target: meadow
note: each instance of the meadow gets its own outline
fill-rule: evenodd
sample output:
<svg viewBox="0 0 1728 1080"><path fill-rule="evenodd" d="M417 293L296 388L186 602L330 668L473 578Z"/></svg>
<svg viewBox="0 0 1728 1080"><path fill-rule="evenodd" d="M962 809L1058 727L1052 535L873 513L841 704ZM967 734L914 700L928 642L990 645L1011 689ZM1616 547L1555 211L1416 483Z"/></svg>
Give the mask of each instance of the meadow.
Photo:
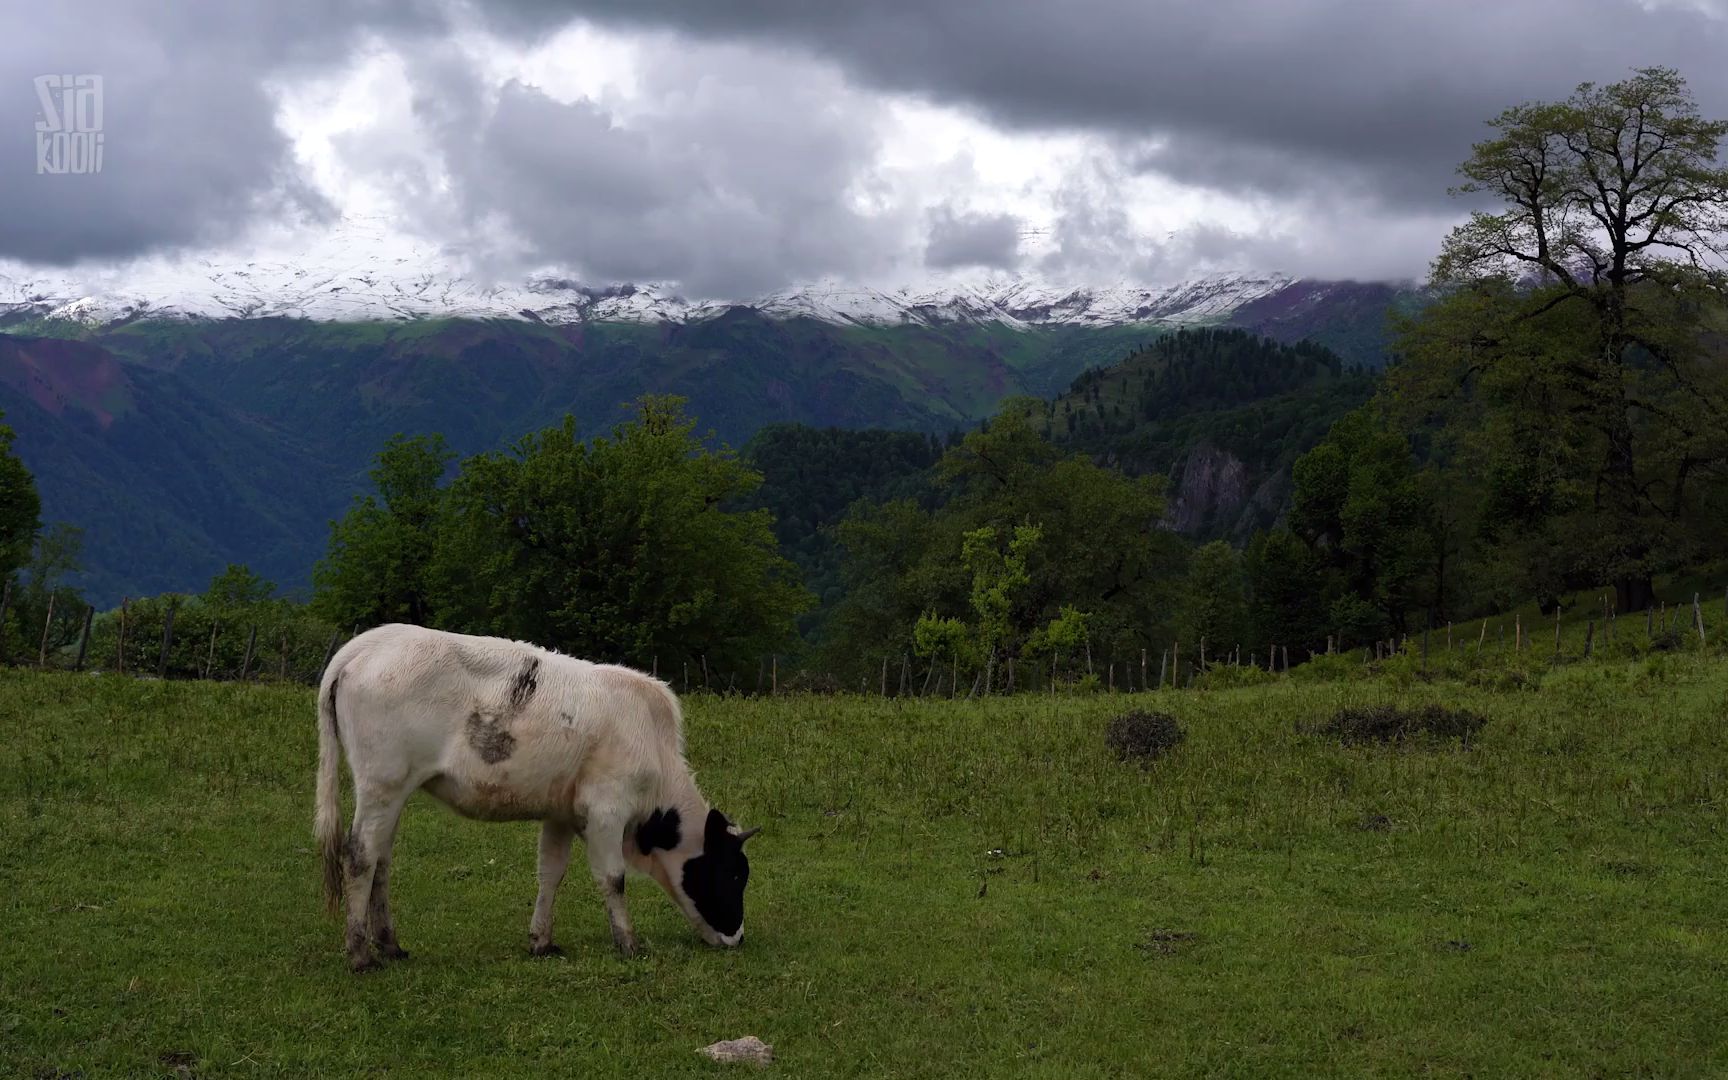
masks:
<svg viewBox="0 0 1728 1080"><path fill-rule="evenodd" d="M345 968L337 921L323 914L310 835L315 713L310 689L14 671L0 677L0 1072L22 1076L590 1075L695 1076L727 1071L692 1051L750 1033L774 1044L784 1076L1703 1076L1728 1074L1728 661L1681 652L1510 670L1485 678L1394 662L1374 673L1321 663L1233 688L956 701L854 697L686 698L690 754L708 796L741 823L758 826L744 947L731 953L706 948L650 882L629 885L643 957L615 957L598 894L578 871L559 896L560 960L526 956L536 826L469 823L420 796L402 823L392 893L407 960L358 978ZM1342 706L1391 703L1464 707L1488 718L1474 740L1350 746L1311 731ZM1103 743L1108 720L1131 706L1168 711L1188 731L1185 743L1150 766L1119 762Z"/></svg>

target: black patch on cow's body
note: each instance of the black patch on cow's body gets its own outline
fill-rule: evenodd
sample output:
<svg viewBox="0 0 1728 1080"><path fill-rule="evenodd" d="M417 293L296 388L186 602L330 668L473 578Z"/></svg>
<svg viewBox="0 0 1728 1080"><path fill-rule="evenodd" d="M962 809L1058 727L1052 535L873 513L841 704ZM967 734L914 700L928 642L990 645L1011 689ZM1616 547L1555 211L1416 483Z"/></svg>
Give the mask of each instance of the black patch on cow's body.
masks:
<svg viewBox="0 0 1728 1080"><path fill-rule="evenodd" d="M514 751L516 740L497 720L488 718L477 711L469 716L466 726L466 733L469 744L486 764L497 764L509 758Z"/></svg>
<svg viewBox="0 0 1728 1080"><path fill-rule="evenodd" d="M624 895L626 884L626 877L624 873L619 873L610 879L608 883L612 893L619 896Z"/></svg>
<svg viewBox="0 0 1728 1080"><path fill-rule="evenodd" d="M648 855L658 848L669 850L677 849L682 840L680 811L675 808L655 809L647 820L637 827L636 840L639 851L644 855Z"/></svg>
<svg viewBox="0 0 1728 1080"><path fill-rule="evenodd" d="M538 684L538 669L541 661L536 657L529 657L524 663L512 683L509 699L509 707L512 712L520 712L536 692Z"/></svg>
<svg viewBox="0 0 1728 1080"><path fill-rule="evenodd" d="M738 932L743 922L743 898L749 875L749 864L743 850L743 844L731 830L729 820L718 809L711 809L705 824L703 853L684 863L682 886L703 919L712 929L725 936Z"/></svg>

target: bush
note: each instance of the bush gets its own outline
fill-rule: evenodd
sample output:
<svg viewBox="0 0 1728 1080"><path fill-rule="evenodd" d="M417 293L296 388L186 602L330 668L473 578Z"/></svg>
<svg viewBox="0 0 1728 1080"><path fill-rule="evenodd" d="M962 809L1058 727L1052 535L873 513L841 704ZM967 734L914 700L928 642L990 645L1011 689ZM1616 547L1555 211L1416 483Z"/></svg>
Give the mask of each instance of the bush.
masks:
<svg viewBox="0 0 1728 1080"><path fill-rule="evenodd" d="M1328 722L1317 729L1318 733L1338 738L1343 744L1381 743L1400 742L1416 738L1459 739L1468 747L1473 736L1486 724L1486 718L1470 711L1430 705L1417 709L1405 709L1391 704L1340 708Z"/></svg>
<svg viewBox="0 0 1728 1080"><path fill-rule="evenodd" d="M1185 740L1186 733L1173 717L1165 713L1136 710L1118 716L1111 721L1106 733L1106 744L1123 762L1132 759L1148 764Z"/></svg>

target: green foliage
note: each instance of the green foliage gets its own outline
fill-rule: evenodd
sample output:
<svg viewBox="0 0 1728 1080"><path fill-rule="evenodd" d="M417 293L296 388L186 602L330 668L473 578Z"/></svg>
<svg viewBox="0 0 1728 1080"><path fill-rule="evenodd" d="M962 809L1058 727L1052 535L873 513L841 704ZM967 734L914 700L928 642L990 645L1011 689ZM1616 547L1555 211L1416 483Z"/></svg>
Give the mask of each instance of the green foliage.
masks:
<svg viewBox="0 0 1728 1080"><path fill-rule="evenodd" d="M707 449L676 398L643 398L635 419L588 443L578 437L573 419L526 437L508 454L483 454L467 460L445 494L430 567L434 623L445 628L526 639L577 655L669 670L679 662L705 662L722 673L754 669L765 654L784 649L792 638L794 617L809 603L791 564L778 555L767 510L727 510L752 492L761 479L728 451Z"/></svg>
<svg viewBox="0 0 1728 1080"><path fill-rule="evenodd" d="M426 624L431 614L428 577L443 494L439 485L454 458L441 435L410 437L398 435L387 442L370 474L376 494L359 498L344 518L332 524L328 555L314 568L315 606L320 615L336 623L372 626L395 622Z"/></svg>
<svg viewBox="0 0 1728 1080"><path fill-rule="evenodd" d="M87 607L81 594L70 582L81 568L82 530L59 522L38 533L29 563L13 590L6 625L6 655L31 659L52 655L77 641L82 629Z"/></svg>
<svg viewBox="0 0 1728 1080"><path fill-rule="evenodd" d="M34 478L14 450L15 433L11 427L0 423L0 581L9 580L28 560L40 529L40 502Z"/></svg>
<svg viewBox="0 0 1728 1080"><path fill-rule="evenodd" d="M1195 649L1206 648L1209 658L1217 659L1239 646L1250 648L1248 612L1241 560L1238 552L1224 541L1214 541L1197 549L1191 557L1183 584L1181 612L1181 637Z"/></svg>
<svg viewBox="0 0 1728 1080"><path fill-rule="evenodd" d="M740 456L748 466L762 475L762 484L740 502L743 508L769 510L780 549L798 568L807 587L817 596L817 606L802 619L802 628L813 636L820 636L827 618L844 594L843 554L835 529L855 504L888 502L903 499L929 503L933 496L930 469L944 452L939 438L919 433L875 430L820 429L794 424L775 424L762 429L744 446Z"/></svg>
<svg viewBox="0 0 1728 1080"><path fill-rule="evenodd" d="M1393 370L1384 396L1388 410L1409 430L1435 429L1438 454L1460 478L1461 505L1476 524L1470 553L1483 592L1503 597L1553 596L1583 585L1614 583L1621 611L1639 610L1650 601L1653 575L1728 552L1720 522L1728 491L1728 362L1721 345L1728 280L1714 254L1728 241L1728 172L1717 155L1728 121L1703 120L1684 80L1673 70L1652 67L1608 87L1585 83L1565 101L1515 106L1492 121L1495 131L1461 166L1463 192L1497 199L1502 209L1478 211L1446 239L1434 277L1452 290L1444 300L1407 324L1399 347L1406 360Z"/></svg>
<svg viewBox="0 0 1728 1080"><path fill-rule="evenodd" d="M203 595L168 594L130 600L123 606L95 616L86 663L93 670L156 675L161 670L162 648L171 609L172 629L166 672L169 678L234 679L245 670L249 678L309 683L317 679L332 642L346 636L352 628L335 625L317 616L308 606L284 599L257 598L260 584L267 596L274 588L242 567L229 567ZM231 587L245 578L253 592L236 594ZM254 644L249 668L246 653L248 642Z"/></svg>
<svg viewBox="0 0 1728 1080"><path fill-rule="evenodd" d="M935 470L945 501L932 510L907 500L856 508L837 532L847 551L847 593L834 618L821 661L836 670L861 671L884 655L898 656L908 647L915 624L926 615L978 622L981 659L1022 656L1035 644L1033 635L1068 607L1089 613L1092 650L1138 652L1166 622L1172 577L1180 556L1179 541L1156 527L1164 507L1156 480L1128 478L1081 455L1066 455L1042 436L1045 404L1018 398L981 429L965 435L945 453Z"/></svg>
<svg viewBox="0 0 1728 1080"><path fill-rule="evenodd" d="M1316 599L1327 604L1326 619L1351 645L1407 629L1436 604L1442 569L1439 525L1429 481L1418 473L1406 439L1387 427L1366 407L1337 422L1323 443L1296 461L1289 530L1313 548L1323 574ZM1320 635L1310 626L1307 641L1311 647Z"/></svg>

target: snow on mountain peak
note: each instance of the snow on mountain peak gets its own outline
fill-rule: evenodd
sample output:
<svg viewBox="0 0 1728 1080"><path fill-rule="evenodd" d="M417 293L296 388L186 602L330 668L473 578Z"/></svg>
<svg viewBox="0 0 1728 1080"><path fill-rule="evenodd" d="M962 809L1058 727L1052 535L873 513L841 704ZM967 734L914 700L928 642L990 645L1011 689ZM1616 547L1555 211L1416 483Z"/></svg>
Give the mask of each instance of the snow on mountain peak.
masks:
<svg viewBox="0 0 1728 1080"><path fill-rule="evenodd" d="M97 325L143 318L195 319L297 317L330 322L452 317L533 319L554 324L589 321L686 322L701 320L740 304L775 318L807 317L839 324L866 325L992 323L1014 326L1208 322L1223 319L1241 305L1289 287L1296 279L1282 274L1214 274L1162 287L1126 282L1100 287L1060 286L1031 275L999 274L977 281L952 279L889 290L826 279L752 299L688 299L667 283L588 285L550 269L510 282L488 282L442 252L365 220L351 222L309 244L271 258L148 258L94 271L49 273L0 263L0 316L66 319Z"/></svg>

